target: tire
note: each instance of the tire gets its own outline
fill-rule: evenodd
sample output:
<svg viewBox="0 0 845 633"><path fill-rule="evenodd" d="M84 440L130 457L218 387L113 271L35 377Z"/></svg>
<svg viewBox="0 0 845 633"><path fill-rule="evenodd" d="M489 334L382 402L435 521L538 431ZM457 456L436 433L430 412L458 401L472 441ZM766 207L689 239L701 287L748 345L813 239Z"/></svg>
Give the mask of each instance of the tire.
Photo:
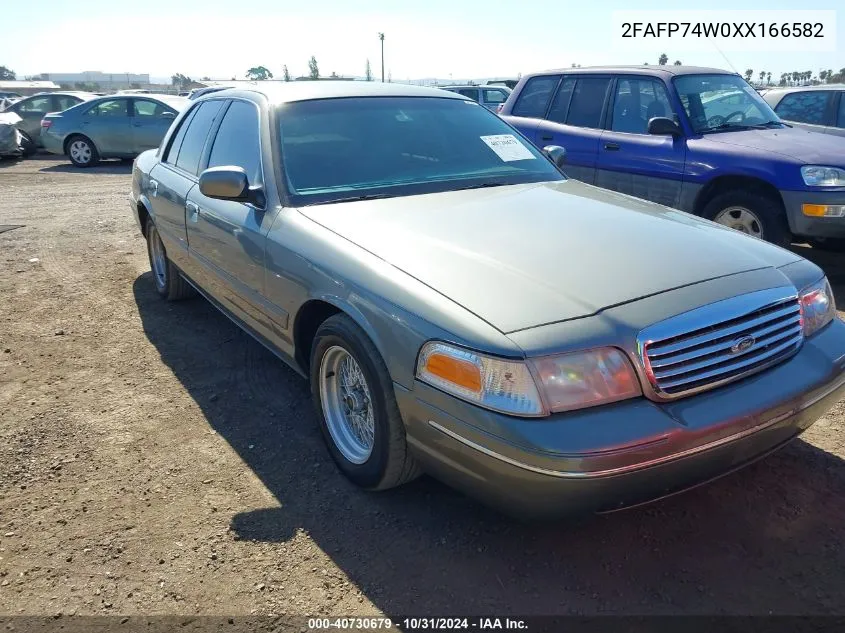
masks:
<svg viewBox="0 0 845 633"><path fill-rule="evenodd" d="M815 249L834 252L845 252L845 238L808 238L808 243Z"/></svg>
<svg viewBox="0 0 845 633"><path fill-rule="evenodd" d="M404 424L400 414L393 389L393 382L381 357L371 340L346 314L339 314L329 318L319 327L314 340L310 362L310 378L312 395L320 428L331 456L344 475L359 487L370 490L383 490L405 484L423 473L407 447ZM369 453L364 450L350 459L350 444L336 439L344 422L352 418L331 403L337 403L333 393L342 400L357 399L372 413L372 435ZM343 399L342 368L346 358L351 358L363 377L365 390L349 390L350 395ZM346 428L353 428L347 421ZM358 441L358 449L364 445ZM327 419L328 414L334 421Z"/></svg>
<svg viewBox="0 0 845 633"><path fill-rule="evenodd" d="M37 150L37 145L29 135L25 132L21 131L22 140L21 145L23 153L23 157L30 157L36 154Z"/></svg>
<svg viewBox="0 0 845 633"><path fill-rule="evenodd" d="M780 246L787 246L792 242L792 238L781 202L771 196L753 191L732 190L719 194L709 201L702 211L702 216L718 223L735 228L745 224L744 219L753 218L752 229L742 231Z"/></svg>
<svg viewBox="0 0 845 633"><path fill-rule="evenodd" d="M81 135L73 135L67 142L67 148L66 152L71 162L76 166L82 168L88 168L97 165L100 161L100 155L95 145L88 137Z"/></svg>
<svg viewBox="0 0 845 633"><path fill-rule="evenodd" d="M195 289L184 279L179 271L166 256L166 252L154 222L150 218L146 224L147 249L151 267L155 289L162 298L171 301L189 298L196 295Z"/></svg>

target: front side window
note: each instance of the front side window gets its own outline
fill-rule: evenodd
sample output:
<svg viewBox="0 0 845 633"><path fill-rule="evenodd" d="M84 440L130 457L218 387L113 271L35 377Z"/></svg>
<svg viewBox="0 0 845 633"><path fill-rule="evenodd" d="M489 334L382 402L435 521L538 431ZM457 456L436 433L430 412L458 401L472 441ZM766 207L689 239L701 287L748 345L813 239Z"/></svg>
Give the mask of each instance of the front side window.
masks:
<svg viewBox="0 0 845 633"><path fill-rule="evenodd" d="M398 196L450 190L564 179L558 170L533 146L495 114L475 103L434 97L364 97L293 102L279 107L278 122L287 189L292 195L294 205L315 203L365 195Z"/></svg>
<svg viewBox="0 0 845 633"><path fill-rule="evenodd" d="M166 113L171 113L174 111L160 103L146 99L133 99L133 116L145 118L161 117Z"/></svg>
<svg viewBox="0 0 845 633"><path fill-rule="evenodd" d="M87 115L101 117L122 117L127 116L127 99L116 99L101 102L89 109L86 113Z"/></svg>
<svg viewBox="0 0 845 633"><path fill-rule="evenodd" d="M515 116L534 118L543 118L552 95L561 77L556 76L541 76L530 78L522 89L512 110L511 114Z"/></svg>
<svg viewBox="0 0 845 633"><path fill-rule="evenodd" d="M685 111L695 132L704 133L771 127L782 127L777 115L755 90L743 79L736 75L713 74L715 75L689 75L679 76L674 79L674 84Z"/></svg>
<svg viewBox="0 0 845 633"><path fill-rule="evenodd" d="M561 82L546 119L559 123L565 123L571 102L572 96L576 82L575 78L567 77Z"/></svg>
<svg viewBox="0 0 845 633"><path fill-rule="evenodd" d="M611 130L629 133L646 134L649 119L656 117L672 117L672 111L665 87L662 82L653 79L641 78L626 78L620 77L617 82L611 125Z"/></svg>
<svg viewBox="0 0 845 633"><path fill-rule="evenodd" d="M830 91L807 91L786 94L774 110L784 120L820 125L826 125L826 115L830 100L834 93Z"/></svg>
<svg viewBox="0 0 845 633"><path fill-rule="evenodd" d="M590 128L600 128L602 111L610 81L610 77L578 77L572 97L566 121L567 125Z"/></svg>
<svg viewBox="0 0 845 633"><path fill-rule="evenodd" d="M176 162L177 167L196 176L206 140L216 117L220 110L223 101L214 100L201 103L191 121L183 138Z"/></svg>
<svg viewBox="0 0 845 633"><path fill-rule="evenodd" d="M208 167L227 166L238 166L244 169L251 185L261 184L261 161L259 131L259 114L255 105L241 101L233 101L224 116L212 146Z"/></svg>
<svg viewBox="0 0 845 633"><path fill-rule="evenodd" d="M496 89L484 89L483 92L484 102L490 104L497 104L504 103L507 99L508 95L504 91Z"/></svg>

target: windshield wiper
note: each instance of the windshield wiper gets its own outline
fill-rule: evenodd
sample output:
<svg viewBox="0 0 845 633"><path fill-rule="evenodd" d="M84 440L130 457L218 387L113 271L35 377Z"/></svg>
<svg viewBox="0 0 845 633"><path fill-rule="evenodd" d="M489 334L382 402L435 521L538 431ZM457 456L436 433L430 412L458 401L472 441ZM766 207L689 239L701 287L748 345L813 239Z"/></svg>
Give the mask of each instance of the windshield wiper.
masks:
<svg viewBox="0 0 845 633"><path fill-rule="evenodd" d="M739 124L723 123L717 126L707 128L702 131L702 133L719 132L731 130L743 130L754 129L754 126Z"/></svg>
<svg viewBox="0 0 845 633"><path fill-rule="evenodd" d="M311 203L304 206L315 206L320 205L340 203L361 201L383 199L397 197L393 194L381 193L379 194L363 194L363 195L338 198L325 200Z"/></svg>
<svg viewBox="0 0 845 633"><path fill-rule="evenodd" d="M486 188L496 187L501 186L506 186L506 183L496 182L484 182L455 188L453 191L466 190Z"/></svg>
<svg viewBox="0 0 845 633"><path fill-rule="evenodd" d="M767 129L775 127L779 128L782 127L793 127L781 121L768 121L761 124L750 126L756 129Z"/></svg>

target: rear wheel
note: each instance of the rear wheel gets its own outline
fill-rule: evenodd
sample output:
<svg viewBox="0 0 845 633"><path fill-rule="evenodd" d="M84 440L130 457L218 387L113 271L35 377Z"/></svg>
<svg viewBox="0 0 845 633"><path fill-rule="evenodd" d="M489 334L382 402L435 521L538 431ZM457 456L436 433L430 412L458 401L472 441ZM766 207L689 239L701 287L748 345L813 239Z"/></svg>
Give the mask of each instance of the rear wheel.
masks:
<svg viewBox="0 0 845 633"><path fill-rule="evenodd" d="M753 191L743 191L735 190L716 195L704 208L702 213L703 217L728 227L781 246L788 246L791 242L791 236L781 202L771 196Z"/></svg>
<svg viewBox="0 0 845 633"><path fill-rule="evenodd" d="M170 261L167 257L165 249L155 225L151 219L148 219L146 229L148 252L155 287L160 296L168 300L177 300L194 296L196 292L190 284L184 279L179 271Z"/></svg>
<svg viewBox="0 0 845 633"><path fill-rule="evenodd" d="M67 155L73 164L78 167L86 168L98 164L100 160L100 156L93 142L85 136L77 135L68 140L67 147Z"/></svg>

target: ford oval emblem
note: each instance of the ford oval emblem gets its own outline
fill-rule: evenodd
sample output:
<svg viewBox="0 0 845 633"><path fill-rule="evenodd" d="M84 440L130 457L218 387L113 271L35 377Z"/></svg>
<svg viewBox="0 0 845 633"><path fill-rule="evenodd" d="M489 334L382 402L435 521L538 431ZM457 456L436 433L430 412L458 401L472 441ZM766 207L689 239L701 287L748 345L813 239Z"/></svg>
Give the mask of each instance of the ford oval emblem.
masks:
<svg viewBox="0 0 845 633"><path fill-rule="evenodd" d="M736 354L744 352L751 348L756 342L754 337L750 335L745 335L734 340L732 345L730 349L731 354Z"/></svg>

